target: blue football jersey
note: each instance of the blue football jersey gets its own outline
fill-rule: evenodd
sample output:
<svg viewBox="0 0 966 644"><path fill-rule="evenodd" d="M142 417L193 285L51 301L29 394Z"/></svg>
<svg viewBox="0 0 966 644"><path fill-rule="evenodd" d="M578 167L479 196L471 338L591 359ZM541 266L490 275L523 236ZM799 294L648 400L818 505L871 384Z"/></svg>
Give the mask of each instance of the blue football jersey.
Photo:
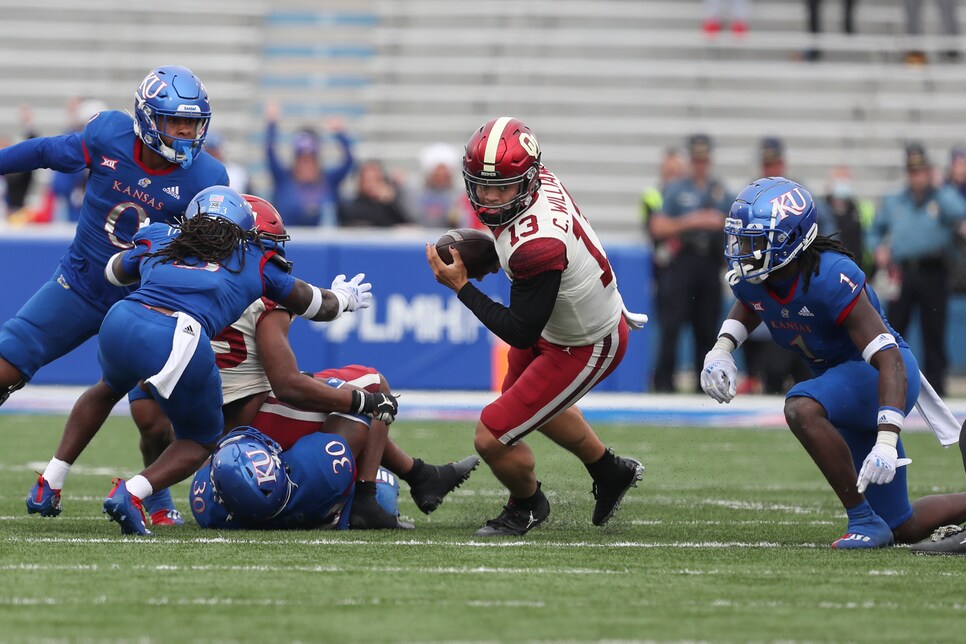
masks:
<svg viewBox="0 0 966 644"><path fill-rule="evenodd" d="M785 348L792 349L806 360L814 374L819 375L832 366L854 360L862 360L861 349L856 346L842 324L854 307L862 290L866 293L873 307L878 311L890 333L895 337L900 347L909 347L889 324L875 292L867 283L864 273L853 261L844 255L831 251L823 251L820 256L819 274L811 276L808 292L803 292L804 276L800 273L793 278L790 285L770 285L768 280L760 284L752 284L744 280L738 282L732 289L737 299L760 318L776 343ZM783 292L785 286L789 286L787 294L781 297L772 286Z"/></svg>
<svg viewBox="0 0 966 644"><path fill-rule="evenodd" d="M264 252L254 243L243 244L240 252L234 253L222 263L202 263L194 265L165 262L156 257L146 257L147 253L161 250L175 239L180 230L164 224L159 223L150 225L134 234L135 249L125 255L125 268L129 269L136 261L141 279L140 287L128 297L135 301L189 314L201 323L209 337L213 337L224 328L238 319L248 306L263 295L275 301L281 301L291 293L296 279L279 265L268 260L276 251Z"/></svg>
<svg viewBox="0 0 966 644"><path fill-rule="evenodd" d="M103 279L103 268L113 254L131 247L134 234L149 222L171 222L182 214L193 196L207 187L228 184L228 176L223 164L203 151L188 169L175 164L161 171L150 170L139 162L142 143L133 131L133 118L121 111L104 111L96 115L81 132L28 140L0 151L0 175L44 167L63 172L77 172L89 167L90 172L74 239L61 261L66 282L88 300L105 310L132 291L133 287L115 287Z"/></svg>
<svg viewBox="0 0 966 644"><path fill-rule="evenodd" d="M355 465L344 439L336 435L316 433L304 437L289 449L281 453L280 457L294 485L290 498L278 515L267 522L259 523L229 518L229 513L225 506L215 500L211 476L210 460L196 473L192 482L190 504L195 519L201 528L234 529L304 529L332 526L354 493Z"/></svg>

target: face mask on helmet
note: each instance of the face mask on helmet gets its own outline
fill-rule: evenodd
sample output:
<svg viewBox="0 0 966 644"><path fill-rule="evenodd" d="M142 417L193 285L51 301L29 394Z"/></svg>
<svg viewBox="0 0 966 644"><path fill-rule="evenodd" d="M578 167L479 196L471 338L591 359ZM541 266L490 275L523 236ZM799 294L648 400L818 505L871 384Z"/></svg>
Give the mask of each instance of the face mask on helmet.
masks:
<svg viewBox="0 0 966 644"><path fill-rule="evenodd" d="M537 140L530 129L519 120L509 117L502 117L490 121L478 130L467 143L463 161L463 175L469 200L480 221L490 227L500 226L510 222L532 205L540 186L539 174L541 153Z"/></svg>
<svg viewBox="0 0 966 644"><path fill-rule="evenodd" d="M235 429L220 441L212 458L211 477L215 498L229 510L231 517L251 521L267 521L283 510L291 495L293 486L288 473L280 460L281 449L277 442L252 427Z"/></svg>
<svg viewBox="0 0 966 644"><path fill-rule="evenodd" d="M801 254L816 237L818 231L815 208L811 195L801 185L780 177L761 179L748 186L738 195L725 222L726 237L724 254L730 269L727 273L729 284L734 285L743 280L756 284L763 282L770 273L783 267Z"/></svg>
<svg viewBox="0 0 966 644"><path fill-rule="evenodd" d="M227 186L214 186L201 191L193 197L188 206L185 215L186 219L191 219L199 215L227 220L233 223L247 233L255 229L255 220L251 205L235 190Z"/></svg>
<svg viewBox="0 0 966 644"><path fill-rule="evenodd" d="M188 168L201 151L206 136L211 115L211 110L206 90L201 82L188 68L177 66L162 66L151 71L140 84L135 94L135 114L134 131L146 146L172 163L180 164L184 168Z"/></svg>

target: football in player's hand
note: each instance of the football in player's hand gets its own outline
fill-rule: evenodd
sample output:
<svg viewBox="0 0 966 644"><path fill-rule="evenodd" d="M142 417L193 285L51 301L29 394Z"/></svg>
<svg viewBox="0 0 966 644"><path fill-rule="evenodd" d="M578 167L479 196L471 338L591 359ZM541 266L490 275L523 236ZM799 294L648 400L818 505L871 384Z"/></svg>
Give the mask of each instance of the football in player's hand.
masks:
<svg viewBox="0 0 966 644"><path fill-rule="evenodd" d="M459 253L466 268L468 277L472 279L479 279L498 270L500 266L493 237L485 231L469 228L459 228L447 232L436 242L436 249L441 259L447 264L452 264L453 258L450 249L455 248Z"/></svg>

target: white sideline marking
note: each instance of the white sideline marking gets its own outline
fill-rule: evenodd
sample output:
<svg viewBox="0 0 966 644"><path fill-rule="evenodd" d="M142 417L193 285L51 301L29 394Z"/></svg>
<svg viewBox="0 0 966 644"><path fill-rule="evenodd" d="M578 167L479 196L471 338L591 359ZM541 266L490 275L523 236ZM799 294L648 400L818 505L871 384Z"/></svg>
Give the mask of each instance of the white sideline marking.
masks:
<svg viewBox="0 0 966 644"><path fill-rule="evenodd" d="M62 564L20 563L0 566L0 571L12 571L21 570L44 571L144 570L158 572L211 571L222 572L281 572L338 573L367 572L378 573L405 573L455 575L478 574L501 574L597 575L626 574L628 570L610 570L575 568L513 568L491 567L432 567L410 566L342 566L326 565L304 566L234 565L180 565L166 564L156 565L136 564L132 565L118 564L101 565L97 564Z"/></svg>
<svg viewBox="0 0 966 644"><path fill-rule="evenodd" d="M196 597L192 598L159 596L139 600L129 597L99 595L97 596L65 599L46 597L0 597L0 606L110 605L127 605L136 604L152 606L305 606L309 607L330 606L371 606L386 605L405 606L423 603L421 599L410 600L373 598L367 599L342 599L334 601L232 598L222 597ZM870 600L849 602L834 602L824 601L813 603L800 601L781 601L777 600L763 601L722 598L688 603L691 608L707 607L711 608L794 609L813 608L836 611L847 610L901 610L906 604L889 601ZM474 600L451 602L471 607L492 608L544 608L544 602L527 600ZM956 602L931 602L917 607L925 610L966 611L966 603ZM655 602L644 600L635 600L630 603L634 606L655 606Z"/></svg>
<svg viewBox="0 0 966 644"><path fill-rule="evenodd" d="M133 544L156 545L211 544L246 545L371 546L375 545L398 546L440 546L494 548L535 547L560 548L639 548L643 549L666 548L701 549L732 548L816 548L829 546L810 543L789 544L763 541L755 542L732 541L728 542L709 541L657 542L640 542L626 541L599 543L581 542L550 542L523 540L517 541L457 541L415 540L373 541L354 539L252 539L217 537L184 539L174 538L139 538L135 537L93 538L49 537L22 537L12 536L3 538L4 542L38 544Z"/></svg>
<svg viewBox="0 0 966 644"><path fill-rule="evenodd" d="M696 526L711 525L754 525L758 526L767 525L780 525L789 526L812 525L818 526L831 525L836 525L842 522L827 520L795 521L757 520L742 520L738 521L730 520L645 520L635 519L624 522L633 525L644 525L648 526L669 525L692 525Z"/></svg>

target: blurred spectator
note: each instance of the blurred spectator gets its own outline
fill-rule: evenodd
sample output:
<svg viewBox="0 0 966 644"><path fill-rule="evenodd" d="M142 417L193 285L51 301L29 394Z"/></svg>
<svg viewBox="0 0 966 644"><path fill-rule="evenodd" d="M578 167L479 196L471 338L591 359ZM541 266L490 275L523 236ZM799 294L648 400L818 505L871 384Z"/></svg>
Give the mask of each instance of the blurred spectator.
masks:
<svg viewBox="0 0 966 644"><path fill-rule="evenodd" d="M687 175L670 183L663 194L663 210L650 216L649 227L655 244L666 243L673 249L673 255L658 279L657 292L659 296L657 307L661 336L654 376L654 390L661 392L675 391L674 376L676 368L679 331L684 325L690 324L694 339L694 360L693 369L695 384L703 364L703 356L714 344L722 311L722 288L721 279L724 218L734 199L721 182L711 175L712 140L705 134L696 134L688 138L687 147L690 161Z"/></svg>
<svg viewBox="0 0 966 644"><path fill-rule="evenodd" d="M444 143L435 143L423 149L420 154L420 174L412 183L407 191L408 197L408 209L414 220L424 226L441 228L476 227L482 226L472 211L463 185L461 155L457 148Z"/></svg>
<svg viewBox="0 0 966 644"><path fill-rule="evenodd" d="M339 211L339 224L347 227L389 227L410 223L401 202L397 187L380 161L369 160L362 164L358 173L358 191L354 199L341 205Z"/></svg>
<svg viewBox="0 0 966 644"><path fill-rule="evenodd" d="M822 0L806 0L808 15L808 24L810 33L817 35L822 32L821 15L821 8ZM842 24L842 29L845 34L855 34L854 23L854 11L856 0L842 0L843 15ZM806 50L803 55L804 59L810 61L818 61L821 57L821 51L817 47L813 47Z"/></svg>
<svg viewBox="0 0 966 644"><path fill-rule="evenodd" d="M818 216L819 234L827 236L836 235L846 248L854 255L855 261L867 275L871 275L874 268L871 253L865 244L865 238L872 225L875 215L874 205L870 200L860 199L854 192L854 181L851 169L846 166L835 166L828 172L825 194L817 204Z"/></svg>
<svg viewBox="0 0 966 644"><path fill-rule="evenodd" d="M652 256L654 264L654 273L655 279L661 269L667 266L672 256L677 249L673 246L670 239L659 242L654 241L654 233L651 228L651 216L663 210L663 193L669 184L685 175L687 171L685 156L681 150L675 147L666 148L660 165L658 185L647 188L642 193L640 199L640 205L642 221L648 238L652 240L654 246Z"/></svg>
<svg viewBox="0 0 966 644"><path fill-rule="evenodd" d="M724 10L725 3L730 6L729 16L732 34L738 37L746 35L748 31L749 0L705 0L705 20L702 28L705 36L713 38L720 32L725 21Z"/></svg>
<svg viewBox="0 0 966 644"><path fill-rule="evenodd" d="M798 354L775 343L765 325L761 323L749 336L742 346L747 376L738 386L739 392L748 393L782 394L798 382L812 377L808 366ZM760 177L787 177L787 169L785 144L781 138L773 136L765 136L759 144Z"/></svg>
<svg viewBox="0 0 966 644"><path fill-rule="evenodd" d="M341 119L330 119L326 124L326 128L341 146L343 159L340 165L327 169L323 167L320 135L312 128L304 128L296 132L293 137L294 158L292 168L285 168L279 160L275 148L280 110L277 104L271 103L266 106L265 115L267 123L265 139L266 158L274 185L273 202L288 226L336 226L340 185L352 169L353 163L352 146Z"/></svg>
<svg viewBox="0 0 966 644"><path fill-rule="evenodd" d="M939 11L939 22L945 34L949 39L949 48L943 52L943 56L951 62L959 59L960 53L953 43L958 36L959 32L957 10L957 0L936 0ZM906 20L906 32L908 36L922 37L922 0L904 0ZM919 49L906 51L904 59L907 64L916 65L922 65L928 63L928 58L925 52Z"/></svg>
<svg viewBox="0 0 966 644"><path fill-rule="evenodd" d="M946 333L950 290L948 269L957 236L961 235L966 213L966 203L956 190L947 185L936 188L932 179L933 169L922 144L912 143L906 146L907 184L899 191L885 197L873 223L871 242L875 250L875 264L881 270L898 269L901 285L898 297L889 304L887 314L890 323L897 332L904 335L908 328L914 308L918 308L921 333L925 356L923 373L940 395L945 392L947 365Z"/></svg>
<svg viewBox="0 0 966 644"><path fill-rule="evenodd" d="M34 173L30 172L8 174L5 178L6 190L4 198L8 215L13 215L24 208L27 195L32 184ZM21 126L22 138L26 140L37 137L38 133L35 129L32 109L28 106L24 105L19 108L18 113ZM5 147L13 143L7 138L0 146Z"/></svg>
<svg viewBox="0 0 966 644"><path fill-rule="evenodd" d="M955 146L951 151L949 172L946 181L950 186L956 190L966 199L966 147L960 146Z"/></svg>
<svg viewBox="0 0 966 644"><path fill-rule="evenodd" d="M234 161L229 160L226 156L226 147L223 139L218 132L208 131L204 144L204 149L222 163L225 167L229 177L230 186L242 194L251 194L250 175L246 167Z"/></svg>

